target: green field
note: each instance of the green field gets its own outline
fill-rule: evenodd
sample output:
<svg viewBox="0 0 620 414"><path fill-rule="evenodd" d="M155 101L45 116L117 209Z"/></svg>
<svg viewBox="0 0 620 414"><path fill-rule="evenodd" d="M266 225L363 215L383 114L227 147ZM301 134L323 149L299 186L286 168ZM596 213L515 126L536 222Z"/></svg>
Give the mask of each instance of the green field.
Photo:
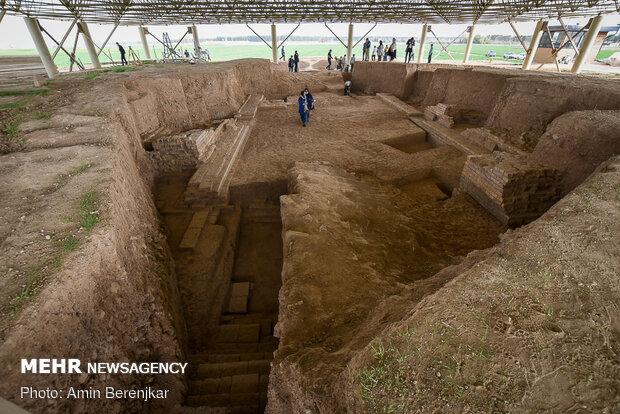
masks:
<svg viewBox="0 0 620 414"><path fill-rule="evenodd" d="M219 61L253 57L254 58L271 58L271 50L265 45L261 43L251 44L245 43L241 44L218 42L202 42L203 46L207 46L213 61ZM296 49L302 57L326 56L329 49L332 49L333 56L340 56L346 53L345 49L340 43L319 43L315 44L301 43L291 43L285 45L285 51L289 57ZM476 61L487 60L486 53L490 50L496 51L497 56L493 61L504 61L503 54L509 52L522 53L523 49L519 46L482 44L475 44L472 48L470 59ZM36 55L36 49L4 49L0 51L0 56L25 56ZM462 60L465 47L464 43L449 46L450 55L458 62ZM120 59L117 47L108 47L100 57L101 63L110 62L109 54L116 60ZM64 69L69 68L70 60L66 54L60 51L55 60L59 68ZM86 65L90 65L90 60L85 49L78 49L76 53L78 60ZM440 50L436 43L434 59L451 61L449 54ZM608 57L619 49L607 49L600 52L596 57L600 59ZM401 42L398 46L398 60L403 60L405 45ZM141 46L137 45L131 45L140 57L144 56ZM354 49L357 59L361 58L361 43ZM178 50L188 49L191 53L192 44L181 44ZM163 47L155 47L154 52L161 59ZM509 63L519 64L522 62L515 60L508 60ZM425 54L429 52L427 46Z"/></svg>

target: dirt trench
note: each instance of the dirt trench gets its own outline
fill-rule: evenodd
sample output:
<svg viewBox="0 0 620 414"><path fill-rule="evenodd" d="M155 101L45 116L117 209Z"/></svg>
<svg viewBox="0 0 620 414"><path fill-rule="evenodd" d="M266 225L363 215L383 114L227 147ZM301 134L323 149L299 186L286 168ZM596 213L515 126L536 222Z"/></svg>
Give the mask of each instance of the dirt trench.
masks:
<svg viewBox="0 0 620 414"><path fill-rule="evenodd" d="M277 201L254 197L254 192L242 189L235 191L236 197L227 205L209 205L193 208L184 202L184 195L191 173L164 176L156 180L153 192L174 262L181 299L181 309L187 328L186 358L191 363L191 372L186 377L187 392L183 407L217 406L238 412L258 413L265 411L270 367L278 341L272 334L278 313L278 293L281 285L282 251L280 208ZM193 247L189 247L187 239L197 218L204 214L208 217Z"/></svg>

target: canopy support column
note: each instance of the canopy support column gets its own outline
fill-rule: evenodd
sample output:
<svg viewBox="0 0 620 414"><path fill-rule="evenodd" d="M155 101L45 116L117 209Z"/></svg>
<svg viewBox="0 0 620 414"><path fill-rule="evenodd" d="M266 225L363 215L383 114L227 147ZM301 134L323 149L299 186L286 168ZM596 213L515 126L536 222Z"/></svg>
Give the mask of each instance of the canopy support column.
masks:
<svg viewBox="0 0 620 414"><path fill-rule="evenodd" d="M148 33L148 29L147 28L143 26L139 26L139 32L141 40L143 50L144 50L145 59L150 60L151 60L151 55L146 35Z"/></svg>
<svg viewBox="0 0 620 414"><path fill-rule="evenodd" d="M80 31L84 34L83 39L90 59L92 64L95 69L101 69L101 65L96 48L93 42L87 25L83 20L78 23Z"/></svg>
<svg viewBox="0 0 620 414"><path fill-rule="evenodd" d="M420 38L419 46L419 50L416 62L420 65L421 61L424 50L426 39L428 29L428 25L425 23L422 28L422 32Z"/></svg>
<svg viewBox="0 0 620 414"><path fill-rule="evenodd" d="M277 54L278 52L277 37L276 27L275 23L271 23L271 41L272 59L273 63L277 63L278 62L278 58Z"/></svg>
<svg viewBox="0 0 620 414"><path fill-rule="evenodd" d="M530 43L529 47L527 51L525 59L523 63L522 69L527 70L530 68L537 50L544 30L547 22L543 20L539 20L536 24Z"/></svg>
<svg viewBox="0 0 620 414"><path fill-rule="evenodd" d="M192 39L193 37L194 55L198 58L196 59L201 59L202 57L201 49L200 44L197 28L195 24L191 25Z"/></svg>
<svg viewBox="0 0 620 414"><path fill-rule="evenodd" d="M571 72L577 74L581 72L583 64L585 63L588 57L595 42L601 26L603 18L600 14L590 19L588 23L588 30L584 37L580 47L579 52L575 60L571 69Z"/></svg>
<svg viewBox="0 0 620 414"><path fill-rule="evenodd" d="M350 65L352 55L353 41L353 30L354 28L353 23L349 23L348 29L347 48L347 61Z"/></svg>
<svg viewBox="0 0 620 414"><path fill-rule="evenodd" d="M49 78L52 79L58 74L58 70L53 60L45 42L42 34L38 20L36 18L24 17L25 24L30 34Z"/></svg>
<svg viewBox="0 0 620 414"><path fill-rule="evenodd" d="M472 25L468 27L468 31L469 33L467 42L464 56L463 61L464 64L467 64L469 60L470 55L474 37L475 25Z"/></svg>

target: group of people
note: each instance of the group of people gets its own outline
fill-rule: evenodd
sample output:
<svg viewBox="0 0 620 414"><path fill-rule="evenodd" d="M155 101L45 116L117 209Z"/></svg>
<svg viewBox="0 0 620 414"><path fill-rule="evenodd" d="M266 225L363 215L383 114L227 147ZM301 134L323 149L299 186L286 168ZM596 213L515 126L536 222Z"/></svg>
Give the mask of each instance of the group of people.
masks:
<svg viewBox="0 0 620 414"><path fill-rule="evenodd" d="M334 69L333 65L334 59L336 64L335 69L346 72L347 71L351 71L355 62L355 55L352 56L350 61L351 62L347 63L346 56L342 56L334 58L332 54L332 49L328 50L326 70L330 70Z"/></svg>
<svg viewBox="0 0 620 414"><path fill-rule="evenodd" d="M299 64L300 60L299 56L298 51L294 51L294 55L291 55L288 61L288 66L289 72L299 72ZM285 61L284 49L282 46L282 52L281 59Z"/></svg>
<svg viewBox="0 0 620 414"><path fill-rule="evenodd" d="M396 40L394 37L390 44L384 44L382 40L379 41L378 45L371 48L372 45L370 40L367 37L362 47L363 57L363 61L392 61L397 58L397 47ZM405 50L405 58L404 56L405 63L409 63L414 59L415 55L414 49L416 44L415 38L411 37L406 41ZM431 63L433 55L434 46L431 42L428 54L428 63Z"/></svg>
<svg viewBox="0 0 620 414"><path fill-rule="evenodd" d="M391 61L397 58L397 49L396 40L397 39L393 38L390 44L384 44L382 40L380 40L378 45L372 48L372 54L370 51L371 43L369 39L366 39L363 46L363 60L366 61L370 60L375 61Z"/></svg>

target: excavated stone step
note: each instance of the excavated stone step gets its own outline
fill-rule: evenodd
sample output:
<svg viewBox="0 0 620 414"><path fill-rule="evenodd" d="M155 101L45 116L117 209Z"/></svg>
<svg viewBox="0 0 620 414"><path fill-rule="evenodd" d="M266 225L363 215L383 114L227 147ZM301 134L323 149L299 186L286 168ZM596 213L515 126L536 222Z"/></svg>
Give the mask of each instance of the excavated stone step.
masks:
<svg viewBox="0 0 620 414"><path fill-rule="evenodd" d="M205 209L207 210L198 211L194 213L190 222L187 228L179 245L179 249L194 249L198 241L198 239L205 225L209 220L210 215L212 215L211 209Z"/></svg>
<svg viewBox="0 0 620 414"><path fill-rule="evenodd" d="M214 144L215 148L211 156L199 165L197 170L188 183L186 194L186 202L193 205L203 205L219 203L224 204L228 202L228 188L232 177L231 173L244 148L252 126L252 122L248 121L229 119L222 123L218 129L222 128L217 140Z"/></svg>
<svg viewBox="0 0 620 414"><path fill-rule="evenodd" d="M236 314L243 314L247 313L247 309L252 285L250 282L235 282L231 284L230 294L228 302L228 306L226 310L227 313Z"/></svg>
<svg viewBox="0 0 620 414"><path fill-rule="evenodd" d="M263 412L267 401L267 392L261 393L231 394L196 395L188 395L186 402L186 406L198 407L202 406L213 407L227 407L224 413L256 413Z"/></svg>
<svg viewBox="0 0 620 414"><path fill-rule="evenodd" d="M238 112L237 117L240 119L247 120L254 119L258 108L260 104L264 99L264 95L250 95L246 100Z"/></svg>
<svg viewBox="0 0 620 414"><path fill-rule="evenodd" d="M270 352L274 352L278 344L277 340L273 339L268 341L251 343L241 342L210 342L205 352L212 353L247 353Z"/></svg>
<svg viewBox="0 0 620 414"><path fill-rule="evenodd" d="M190 355L188 358L192 365L197 365L205 363L220 363L244 361L263 360L271 360L273 356L273 352L267 351L269 352L240 353L211 353L207 352Z"/></svg>
<svg viewBox="0 0 620 414"><path fill-rule="evenodd" d="M233 342L248 343L255 343L259 341L260 337L260 330L261 326L258 324L230 324L226 325L219 325L212 338L213 341L219 343Z"/></svg>
<svg viewBox="0 0 620 414"><path fill-rule="evenodd" d="M266 359L260 360L239 361L231 362L224 362L204 363L193 366L190 372L191 379L200 380L210 378L217 378L236 375L255 374L269 374L270 370L270 360Z"/></svg>
<svg viewBox="0 0 620 414"><path fill-rule="evenodd" d="M268 384L268 374L262 374L255 373L225 376L217 378L209 378L198 380L191 380L189 383L189 395L218 395L251 394L258 393L262 391L266 391ZM226 404L242 403L242 401L232 401L223 403Z"/></svg>
<svg viewBox="0 0 620 414"><path fill-rule="evenodd" d="M221 325L232 324L242 325L245 324L256 324L260 325L260 337L263 338L271 336L273 333L273 327L277 316L266 317L261 314L251 314L247 315L223 315L220 320ZM249 316L246 318L244 317Z"/></svg>

